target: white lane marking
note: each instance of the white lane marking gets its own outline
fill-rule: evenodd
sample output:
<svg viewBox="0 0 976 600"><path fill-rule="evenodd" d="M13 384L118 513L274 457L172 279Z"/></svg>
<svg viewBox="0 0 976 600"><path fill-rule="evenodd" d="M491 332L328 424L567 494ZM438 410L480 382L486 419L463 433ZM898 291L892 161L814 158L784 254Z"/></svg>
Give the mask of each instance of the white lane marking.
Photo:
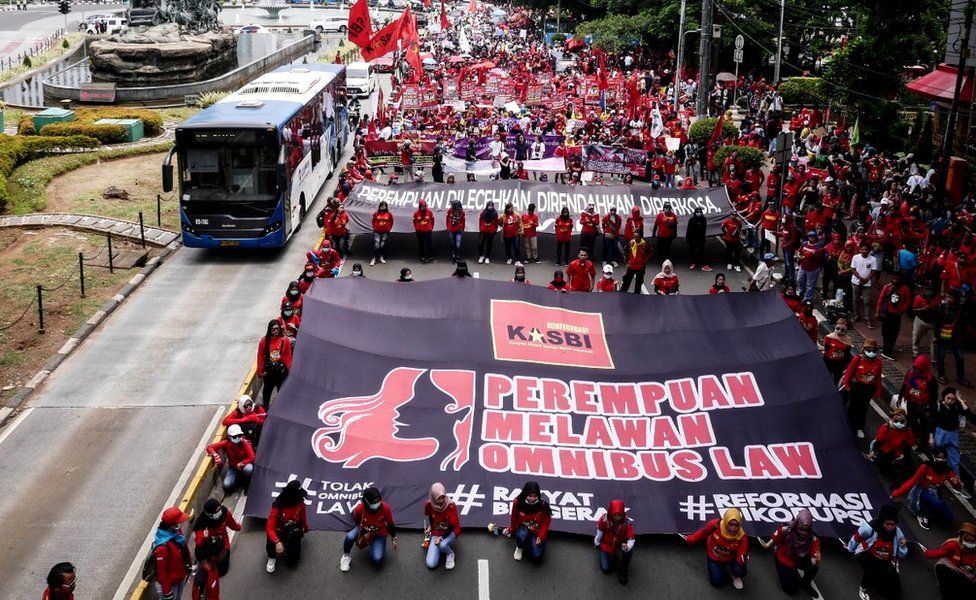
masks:
<svg viewBox="0 0 976 600"><path fill-rule="evenodd" d="M243 523L242 512L247 497L243 493L240 494L236 503L232 511L232 513L239 522ZM231 544L232 544L235 536L238 532L231 530L228 533L228 537Z"/></svg>
<svg viewBox="0 0 976 600"><path fill-rule="evenodd" d="M10 436L13 431L29 416L34 409L34 407L28 407L4 428L0 434L0 444L2 444L5 439Z"/></svg>
<svg viewBox="0 0 976 600"><path fill-rule="evenodd" d="M820 599L825 600L825 598L823 594L819 589L813 580L812 582L811 580L810 584L813 590L816 591L819 596Z"/></svg>
<svg viewBox="0 0 976 600"><path fill-rule="evenodd" d="M480 273L478 272L473 272L472 275L475 278L480 278Z"/></svg>
<svg viewBox="0 0 976 600"><path fill-rule="evenodd" d="M188 480L196 468L200 457L220 422L221 416L225 411L225 407L221 406L216 409L209 425L205 430L193 451L191 457L177 481L163 507L172 506L176 503ZM155 536L155 528L151 528L113 597L113 600L121 600L126 597L137 575L143 564L146 555Z"/></svg>
<svg viewBox="0 0 976 600"><path fill-rule="evenodd" d="M488 559L478 559L478 596L479 600L490 600L489 579Z"/></svg>

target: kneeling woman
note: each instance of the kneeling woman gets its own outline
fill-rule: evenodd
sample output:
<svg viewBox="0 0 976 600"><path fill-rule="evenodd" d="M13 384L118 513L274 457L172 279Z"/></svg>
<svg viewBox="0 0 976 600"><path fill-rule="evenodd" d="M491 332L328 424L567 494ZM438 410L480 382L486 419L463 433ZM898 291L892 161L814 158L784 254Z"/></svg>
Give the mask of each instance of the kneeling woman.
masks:
<svg viewBox="0 0 976 600"><path fill-rule="evenodd" d="M541 489L538 483L534 481L529 481L523 487L521 492L513 501L509 528L505 531L505 535L514 536L516 541L516 546L513 557L517 561L522 560L523 552L527 550L530 561L537 563L541 562L544 556L547 535L552 517L552 512L549 504L542 496Z"/></svg>
<svg viewBox="0 0 976 600"><path fill-rule="evenodd" d="M377 565L381 564L385 557L387 536L391 540L393 549L398 550L398 543L396 535L396 528L390 506L382 498L380 492L376 487L369 487L364 491L362 499L353 510L353 516L356 526L346 534L343 544L343 554L340 560L340 570L346 572L350 570L351 562L351 557L350 553L354 545L361 549L370 548L370 557L373 563Z"/></svg>
<svg viewBox="0 0 976 600"><path fill-rule="evenodd" d="M302 539L309 530L307 522L305 505L306 491L296 479L287 484L273 504L266 525L267 542L266 547L268 559L266 569L270 574L275 571L278 556L283 556L287 565L291 567L296 566L300 559L302 546Z"/></svg>
<svg viewBox="0 0 976 600"><path fill-rule="evenodd" d="M939 587L943 600L961 600L965 598L970 599L976 596L976 525L967 522L962 525L957 537L948 539L938 548L924 551L925 558L938 560L934 568Z"/></svg>
<svg viewBox="0 0 976 600"><path fill-rule="evenodd" d="M703 528L686 538L688 545L694 545L706 540L707 564L710 584L716 587L723 587L730 579L736 589L743 589L742 577L746 576L746 563L748 559L748 539L742 526L742 518L740 510L732 508L725 511L721 519L712 519Z"/></svg>
<svg viewBox="0 0 976 600"><path fill-rule="evenodd" d="M447 496L444 486L440 483L435 483L430 487L429 498L424 507L424 513L426 525L425 532L427 543L426 566L430 569L436 569L439 564L441 555L445 556L445 568L450 571L455 565L455 552L452 546L461 532L457 505Z"/></svg>
<svg viewBox="0 0 976 600"><path fill-rule="evenodd" d="M848 550L854 554L863 572L859 588L859 596L861 600L870 600L870 592L875 591L885 598L895 599L901 596L901 584L897 565L907 554L907 541L898 525L897 508L892 505L883 505L878 514L872 521L862 524L854 535L848 542Z"/></svg>
<svg viewBox="0 0 976 600"><path fill-rule="evenodd" d="M775 564L781 587L786 594L793 595L802 590L815 599L820 596L812 586L812 582L819 569L821 561L820 541L812 530L813 518L809 510L803 508L791 523L780 526L774 533L769 541L761 543L765 549L775 545ZM802 578L798 570L803 570Z"/></svg>
<svg viewBox="0 0 976 600"><path fill-rule="evenodd" d="M626 585L628 581L628 569L633 556L633 549L635 542L635 533L632 525L626 514L626 509L623 500L612 500L605 515L600 517L594 544L600 551L600 566L602 571L607 574L613 571L615 557L618 549L621 553L618 575L618 580L622 585Z"/></svg>

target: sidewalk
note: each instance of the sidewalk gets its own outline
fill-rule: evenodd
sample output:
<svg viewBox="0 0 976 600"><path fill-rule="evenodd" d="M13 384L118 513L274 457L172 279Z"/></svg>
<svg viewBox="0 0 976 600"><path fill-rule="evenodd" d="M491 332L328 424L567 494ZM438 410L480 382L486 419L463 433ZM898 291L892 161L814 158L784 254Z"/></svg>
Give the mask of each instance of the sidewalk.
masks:
<svg viewBox="0 0 976 600"><path fill-rule="evenodd" d="M110 218L80 214L34 213L25 215L6 215L0 216L0 228L7 227L15 227L32 228L58 226L98 233L114 235L141 242L140 223ZM155 227L143 225L146 243L163 247L168 246L179 239L179 233Z"/></svg>

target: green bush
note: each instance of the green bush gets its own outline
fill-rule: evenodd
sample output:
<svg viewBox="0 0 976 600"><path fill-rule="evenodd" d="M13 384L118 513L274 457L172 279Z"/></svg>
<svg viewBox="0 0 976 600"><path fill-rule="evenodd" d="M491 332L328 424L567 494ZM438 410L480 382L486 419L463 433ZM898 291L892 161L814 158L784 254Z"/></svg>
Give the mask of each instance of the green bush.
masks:
<svg viewBox="0 0 976 600"><path fill-rule="evenodd" d="M75 111L76 120L85 123L93 123L101 119L139 119L143 121L145 134L148 137L154 137L163 133L163 117L154 110L122 107L103 107L101 108L80 108Z"/></svg>
<svg viewBox="0 0 976 600"><path fill-rule="evenodd" d="M70 122L66 123L54 123L46 125L40 131L41 135L52 136L61 136L82 135L97 139L103 144L112 144L125 142L127 138L127 129L124 125L104 124L100 125L84 123Z"/></svg>
<svg viewBox="0 0 976 600"><path fill-rule="evenodd" d="M779 90L785 104L796 104L823 103L825 95L823 82L820 78L812 77L793 77L780 83Z"/></svg>
<svg viewBox="0 0 976 600"><path fill-rule="evenodd" d="M21 164L57 150L85 148L93 148L99 146L100 142L94 138L81 135L74 135L62 137L38 136L10 136L0 133L0 211L5 210L9 197L8 185L7 179L16 167Z"/></svg>
<svg viewBox="0 0 976 600"><path fill-rule="evenodd" d="M30 69L32 66L32 62L29 56L25 54L23 58L22 65L26 68Z"/></svg>
<svg viewBox="0 0 976 600"><path fill-rule="evenodd" d="M717 122L717 118L711 117L699 119L689 127L688 138L700 145L705 145L713 132ZM734 124L728 120L723 123L723 137L738 137L738 130Z"/></svg>
<svg viewBox="0 0 976 600"><path fill-rule="evenodd" d="M32 136L37 134L34 123L32 117L28 116L25 116L18 125L18 134L25 136Z"/></svg>
<svg viewBox="0 0 976 600"><path fill-rule="evenodd" d="M557 33L552 36L552 39L553 43L561 43L566 41L567 37L568 36L564 33Z"/></svg>
<svg viewBox="0 0 976 600"><path fill-rule="evenodd" d="M68 39L66 38L64 38L62 42L62 48L67 49L70 47L70 43Z"/></svg>
<svg viewBox="0 0 976 600"><path fill-rule="evenodd" d="M715 152L714 161L716 167L720 167L731 153L737 151L739 158L742 162L745 169L762 166L764 159L764 154L761 150L747 146L731 145L733 146L722 146Z"/></svg>
<svg viewBox="0 0 976 600"><path fill-rule="evenodd" d="M195 105L200 108L207 108L220 101L229 95L229 92L217 91L212 91L208 92L205 92L198 95Z"/></svg>

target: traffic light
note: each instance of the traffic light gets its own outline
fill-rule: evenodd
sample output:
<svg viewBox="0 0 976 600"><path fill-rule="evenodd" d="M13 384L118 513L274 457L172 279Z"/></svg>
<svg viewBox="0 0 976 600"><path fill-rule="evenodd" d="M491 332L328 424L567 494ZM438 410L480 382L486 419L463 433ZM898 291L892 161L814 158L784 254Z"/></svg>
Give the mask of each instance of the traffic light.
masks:
<svg viewBox="0 0 976 600"><path fill-rule="evenodd" d="M69 0L59 0L58 7L59 13L66 15L69 13L71 9Z"/></svg>

